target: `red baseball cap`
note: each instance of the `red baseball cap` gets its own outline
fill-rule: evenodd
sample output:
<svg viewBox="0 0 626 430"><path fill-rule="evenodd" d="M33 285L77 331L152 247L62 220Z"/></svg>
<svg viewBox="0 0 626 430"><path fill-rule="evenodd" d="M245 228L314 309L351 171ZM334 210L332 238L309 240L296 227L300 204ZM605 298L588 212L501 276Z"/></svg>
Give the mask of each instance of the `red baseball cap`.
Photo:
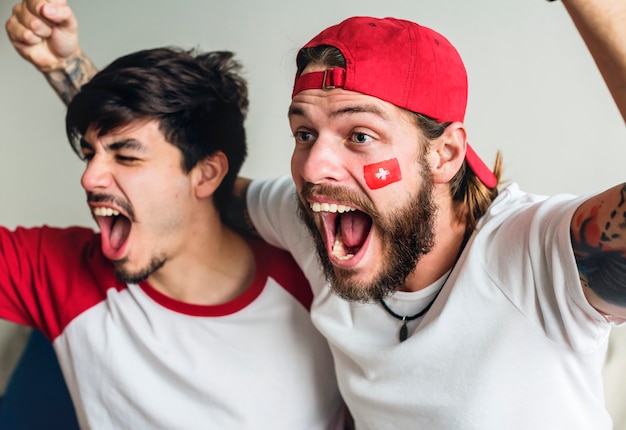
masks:
<svg viewBox="0 0 626 430"><path fill-rule="evenodd" d="M460 55L447 39L431 29L409 21L393 18L353 17L324 30L305 45L302 49L325 45L336 47L345 57L347 67L303 74L301 69L297 71L292 97L306 89L323 89L342 88L375 97L405 109L428 116L440 122L463 121L467 102L467 74ZM489 188L497 186L497 177L468 144L466 154L468 164L477 177Z"/></svg>

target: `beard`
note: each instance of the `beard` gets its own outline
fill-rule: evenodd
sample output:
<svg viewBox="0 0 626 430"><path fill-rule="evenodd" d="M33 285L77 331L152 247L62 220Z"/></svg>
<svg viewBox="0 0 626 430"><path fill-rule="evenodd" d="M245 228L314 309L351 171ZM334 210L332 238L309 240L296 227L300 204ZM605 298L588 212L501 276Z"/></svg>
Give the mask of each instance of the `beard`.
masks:
<svg viewBox="0 0 626 430"><path fill-rule="evenodd" d="M115 273L118 279L123 282L136 284L146 280L151 275L163 267L167 259L163 257L153 257L149 263L143 268L132 272L124 268L127 259L120 260L114 262L115 268Z"/></svg>
<svg viewBox="0 0 626 430"><path fill-rule="evenodd" d="M328 256L326 244L309 210L299 198L299 215L309 230L314 240L319 261L334 293L347 300L366 303L378 301L397 289L405 283L406 279L414 270L420 258L432 250L434 242L434 223L436 208L433 202L433 187L432 179L428 166L422 163L422 185L417 193L403 206L384 216L369 205L368 214L372 219L372 228L376 227L383 245L383 254L380 258L382 269L367 282L351 279L357 274L357 270L348 270L335 267Z"/></svg>

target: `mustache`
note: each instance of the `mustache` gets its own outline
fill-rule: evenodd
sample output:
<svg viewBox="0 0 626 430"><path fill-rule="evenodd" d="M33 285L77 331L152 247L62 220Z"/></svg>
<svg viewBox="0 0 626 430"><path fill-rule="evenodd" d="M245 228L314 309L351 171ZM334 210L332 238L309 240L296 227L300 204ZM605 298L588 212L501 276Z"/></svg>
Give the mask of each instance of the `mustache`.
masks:
<svg viewBox="0 0 626 430"><path fill-rule="evenodd" d="M366 196L351 190L342 187L323 185L317 185L307 182L305 182L299 194L302 200L306 200L315 197L325 197L361 208L362 211L367 213L371 216L375 218L379 215L373 204Z"/></svg>
<svg viewBox="0 0 626 430"><path fill-rule="evenodd" d="M110 203L122 209L130 221L136 221L136 219L133 208L129 202L111 195L105 194L96 194L88 191L87 196L87 203Z"/></svg>

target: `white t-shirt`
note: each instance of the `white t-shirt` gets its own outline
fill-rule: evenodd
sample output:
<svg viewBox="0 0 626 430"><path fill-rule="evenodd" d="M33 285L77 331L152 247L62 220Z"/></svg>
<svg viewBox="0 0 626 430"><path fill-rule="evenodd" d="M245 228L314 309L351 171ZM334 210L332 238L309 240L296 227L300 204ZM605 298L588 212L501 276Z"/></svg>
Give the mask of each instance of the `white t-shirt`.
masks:
<svg viewBox="0 0 626 430"><path fill-rule="evenodd" d="M342 406L329 349L324 339L311 324L309 309L313 296L304 276L287 253L252 238L249 242L255 256L256 272L252 285L238 297L227 303L211 306L187 304L164 296L146 282L126 285L115 278L112 264L101 253L99 234L84 228L57 229L46 227L9 231L0 227L0 317L41 329L53 342L82 428L121 430L272 429L292 430L297 429L326 430L339 423Z"/></svg>
<svg viewBox="0 0 626 430"><path fill-rule="evenodd" d="M524 193L514 184L504 189L480 221L448 279L443 279L419 292L396 292L385 301L398 314L411 315L417 313L427 305L446 281L431 309L422 318L408 323L410 337L401 344L397 338L401 322L388 314L380 304L350 303L333 294L325 283L309 233L297 218L295 190L289 177L273 181L253 183L248 193L248 205L253 224L267 241L291 252L311 282L315 295L311 314L315 325L328 340L334 357L341 392L354 417L358 430L425 429L527 430L531 429L598 430L611 428L610 418L604 407L601 373L610 326L584 299L570 240L570 219L583 199L565 195L548 198Z"/></svg>

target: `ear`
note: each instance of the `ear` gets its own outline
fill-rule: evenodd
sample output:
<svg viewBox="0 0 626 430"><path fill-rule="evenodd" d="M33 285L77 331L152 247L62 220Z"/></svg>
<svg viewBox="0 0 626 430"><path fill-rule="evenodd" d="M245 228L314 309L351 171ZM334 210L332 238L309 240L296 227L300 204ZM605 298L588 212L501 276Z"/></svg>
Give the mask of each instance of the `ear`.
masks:
<svg viewBox="0 0 626 430"><path fill-rule="evenodd" d="M216 151L215 153L200 160L192 170L191 174L196 197L199 198L206 198L213 195L227 173L229 168L227 156L221 151Z"/></svg>
<svg viewBox="0 0 626 430"><path fill-rule="evenodd" d="M460 169L464 161L467 143L466 131L462 122L455 122L447 126L445 131L439 138L432 142L431 155L431 167L434 183L448 183Z"/></svg>

